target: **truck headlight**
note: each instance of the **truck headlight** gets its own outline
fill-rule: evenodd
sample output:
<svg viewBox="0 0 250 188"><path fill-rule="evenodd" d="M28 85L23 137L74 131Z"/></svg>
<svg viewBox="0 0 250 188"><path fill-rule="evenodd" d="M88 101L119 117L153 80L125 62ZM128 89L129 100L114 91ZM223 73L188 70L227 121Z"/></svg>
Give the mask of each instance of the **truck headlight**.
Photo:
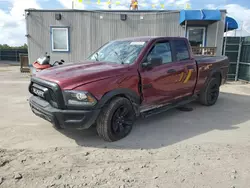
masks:
<svg viewBox="0 0 250 188"><path fill-rule="evenodd" d="M65 91L64 92L64 98L67 105L84 106L94 106L97 102L97 101L90 93L83 91L75 91L67 90Z"/></svg>

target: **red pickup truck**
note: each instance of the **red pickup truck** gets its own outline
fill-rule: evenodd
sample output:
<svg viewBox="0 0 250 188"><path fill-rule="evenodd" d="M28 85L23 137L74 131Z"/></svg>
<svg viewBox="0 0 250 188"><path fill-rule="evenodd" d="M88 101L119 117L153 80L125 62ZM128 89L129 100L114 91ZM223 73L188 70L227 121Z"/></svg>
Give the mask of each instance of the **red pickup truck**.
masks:
<svg viewBox="0 0 250 188"><path fill-rule="evenodd" d="M137 37L117 40L108 42L91 55L86 61L77 63L70 63L44 70L31 77L31 81L29 86L29 90L32 95L29 101L33 113L50 122L57 128L67 128L86 129L93 125L95 126L99 135L106 141L115 141L126 137L131 131L136 118L140 116L144 117L165 111L169 109L182 106L192 101L197 100L203 105L209 106L215 104L219 95L219 87L226 82L229 64L228 58L224 56L204 56L194 57L189 42L186 38L178 37Z"/></svg>

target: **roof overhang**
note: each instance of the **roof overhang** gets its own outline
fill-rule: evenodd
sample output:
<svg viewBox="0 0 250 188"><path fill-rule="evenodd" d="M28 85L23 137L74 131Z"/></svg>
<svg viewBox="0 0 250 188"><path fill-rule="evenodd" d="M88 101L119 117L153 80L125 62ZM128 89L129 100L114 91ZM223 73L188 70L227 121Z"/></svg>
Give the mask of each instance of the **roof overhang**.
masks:
<svg viewBox="0 0 250 188"><path fill-rule="evenodd" d="M238 24L235 19L231 18L233 17L228 17L228 15L225 20L225 26L224 31L227 32L225 31L229 31L233 30L238 29Z"/></svg>
<svg viewBox="0 0 250 188"><path fill-rule="evenodd" d="M219 10L181 10L180 13L180 18L179 22L181 25L185 23L185 21L192 21L201 22L201 23L205 21L209 21L209 23L214 23L212 22L220 21L221 19L221 11Z"/></svg>

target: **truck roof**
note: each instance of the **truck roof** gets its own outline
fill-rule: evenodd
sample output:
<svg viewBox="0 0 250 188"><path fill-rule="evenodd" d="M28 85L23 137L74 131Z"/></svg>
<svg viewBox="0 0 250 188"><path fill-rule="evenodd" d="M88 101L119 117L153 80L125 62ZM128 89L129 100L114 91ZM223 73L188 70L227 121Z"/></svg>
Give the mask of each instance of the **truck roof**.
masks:
<svg viewBox="0 0 250 188"><path fill-rule="evenodd" d="M129 41L127 40L132 41L140 41L144 42L156 39L164 38L165 39L187 39L184 37L174 37L158 36L142 36L140 37L134 37L122 38L114 40L112 41Z"/></svg>

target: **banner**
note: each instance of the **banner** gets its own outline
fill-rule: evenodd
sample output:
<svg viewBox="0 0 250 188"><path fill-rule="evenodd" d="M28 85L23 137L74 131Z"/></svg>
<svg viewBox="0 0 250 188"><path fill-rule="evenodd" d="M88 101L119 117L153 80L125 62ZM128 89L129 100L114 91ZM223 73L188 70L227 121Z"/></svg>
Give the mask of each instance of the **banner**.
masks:
<svg viewBox="0 0 250 188"><path fill-rule="evenodd" d="M166 4L162 2L157 4L155 3L147 3L141 2L143 3L134 2L133 5L135 6L139 6L155 9L164 9L168 7L176 7L182 9L191 9L191 4L189 3L181 4L177 4L171 3L166 6ZM124 6L129 8L131 4L130 2L126 3L121 3L121 1L115 0L117 1L108 0L104 1L98 0L75 0L76 2L85 4L90 5L103 5L103 3L106 3L109 8L113 7L115 10L115 6Z"/></svg>

